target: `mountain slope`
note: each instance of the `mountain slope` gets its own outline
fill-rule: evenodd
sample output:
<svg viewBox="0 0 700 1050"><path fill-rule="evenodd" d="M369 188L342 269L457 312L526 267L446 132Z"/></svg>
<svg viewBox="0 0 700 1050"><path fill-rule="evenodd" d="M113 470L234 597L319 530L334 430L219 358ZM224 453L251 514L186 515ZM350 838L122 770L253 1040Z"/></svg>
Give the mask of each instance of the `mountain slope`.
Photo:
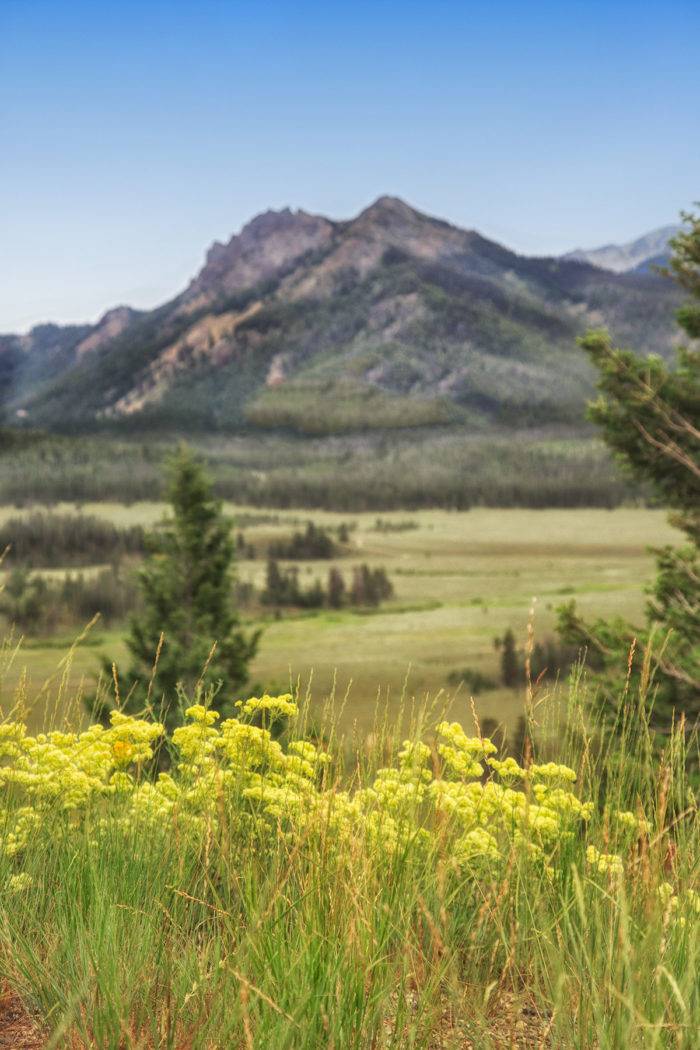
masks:
<svg viewBox="0 0 700 1050"><path fill-rule="evenodd" d="M681 227L677 225L668 225L650 232L626 244L620 245L611 244L590 250L577 249L564 255L564 259L585 262L618 273L634 271L642 273L651 271L653 265L665 265L670 255L669 241L680 232Z"/></svg>
<svg viewBox="0 0 700 1050"><path fill-rule="evenodd" d="M142 315L126 305L109 310L95 325L64 325L44 324L36 326L26 335L0 335L0 405L19 405L18 411L22 413L21 401L34 399L37 392L70 369L85 356L109 343Z"/></svg>
<svg viewBox="0 0 700 1050"><path fill-rule="evenodd" d="M457 423L479 430L580 420L583 401L591 392L591 377L575 338L588 326L609 325L618 340L642 350L670 353L674 337L673 313L678 297L673 285L650 273L615 274L576 260L524 258L478 235L420 213L396 198L382 197L350 222L336 222L303 212L269 212L257 217L227 243L212 246L202 270L178 298L147 314L108 313L96 329L66 333L55 356L38 354L44 363L32 382L14 360L22 351L10 336L0 346L0 364L7 354L7 379L3 392L6 420L25 414L29 422L58 427L90 427L108 422L179 427L289 428L306 434Z"/></svg>

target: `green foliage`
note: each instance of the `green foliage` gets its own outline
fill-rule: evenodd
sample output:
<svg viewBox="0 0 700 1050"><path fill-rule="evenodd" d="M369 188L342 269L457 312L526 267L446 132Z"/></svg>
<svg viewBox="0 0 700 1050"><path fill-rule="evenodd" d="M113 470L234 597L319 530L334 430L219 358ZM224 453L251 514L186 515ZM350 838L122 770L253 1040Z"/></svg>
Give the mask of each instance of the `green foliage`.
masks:
<svg viewBox="0 0 700 1050"><path fill-rule="evenodd" d="M78 514L60 514L37 511L27 515L8 518L0 527L0 551L9 547L9 564L24 563L30 566L60 567L71 565L88 565L116 561L128 554L142 554L144 550L144 529L136 524L123 529L97 516Z"/></svg>
<svg viewBox="0 0 700 1050"><path fill-rule="evenodd" d="M394 596L394 589L386 571L382 566L372 569L365 563L353 569L353 577L349 595L351 603L358 606L375 607Z"/></svg>
<svg viewBox="0 0 700 1050"><path fill-rule="evenodd" d="M700 218L691 213L683 213L682 218L688 229L681 231L672 242L673 252L669 265L669 271L675 278L677 282L692 298L681 306L678 312L678 321L690 339L700 339L700 238L698 234Z"/></svg>
<svg viewBox="0 0 700 1050"><path fill-rule="evenodd" d="M347 598L347 590L343 576L335 566L331 566L329 570L327 585L327 598L328 606L333 609L337 609L341 608L346 604Z"/></svg>
<svg viewBox="0 0 700 1050"><path fill-rule="evenodd" d="M385 569L381 567L371 568L365 564L353 568L351 584L349 588L337 567L330 566L326 591L317 578L309 588L302 588L297 566L281 567L275 558L270 558L267 563L265 588L261 595L262 604L277 607L320 608L324 606L337 609L349 604L360 607L375 607L394 596L394 588Z"/></svg>
<svg viewBox="0 0 700 1050"><path fill-rule="evenodd" d="M248 665L257 650L259 632L245 634L232 607L232 574L234 551L230 524L222 515L220 505L212 499L211 484L194 456L183 445L172 460L169 493L173 514L149 537L151 551L139 573L143 610L133 617L127 643L132 666L119 677L120 707L134 713L150 705L166 725L173 726L180 720L178 697L181 690L214 689L217 710L230 710L236 694L248 680Z"/></svg>
<svg viewBox="0 0 700 1050"><path fill-rule="evenodd" d="M375 522L374 526L374 530L381 533L403 532L417 529L419 527L417 522L411 519L395 521L378 517Z"/></svg>
<svg viewBox="0 0 700 1050"><path fill-rule="evenodd" d="M69 573L62 580L50 581L48 585L47 606L59 624L84 626L99 613L100 621L108 625L121 621L139 607L140 596L133 573L119 566L110 566L95 574Z"/></svg>
<svg viewBox="0 0 700 1050"><path fill-rule="evenodd" d="M31 573L27 567L17 567L9 573L0 596L0 609L12 624L23 630L34 627L39 621L46 606L48 586L45 580L40 576Z"/></svg>
<svg viewBox="0 0 700 1050"><path fill-rule="evenodd" d="M500 658L501 680L504 685L511 689L523 683L522 662L516 646L515 634L509 627L504 634L503 638L495 640L496 647L500 652Z"/></svg>
<svg viewBox="0 0 700 1050"><path fill-rule="evenodd" d="M592 332L580 342L598 370L600 396L589 408L590 417L601 429L606 441L638 479L651 482L665 504L681 512L678 523L692 535L700 533L700 432L697 426L700 419L700 353L684 348L679 349L677 367L673 370L659 357L640 358L632 352L613 348L609 336L603 332ZM700 219L697 236L700 242Z"/></svg>
<svg viewBox="0 0 700 1050"><path fill-rule="evenodd" d="M513 630L508 627L502 637L494 638L494 646L499 654L501 683L508 688L522 688L529 679L532 684L544 680L552 681L561 675L567 676L574 665L584 654L573 645L563 643L558 638L547 637L540 641L534 642L529 652L518 646ZM594 651L586 657L587 668L599 666L598 654Z"/></svg>
<svg viewBox="0 0 700 1050"><path fill-rule="evenodd" d="M560 610L560 632L569 641L585 646L604 663L603 696L611 704L614 697L614 670L627 652L630 677L654 682L654 721L667 730L673 718L682 715L694 721L700 716L700 352L681 347L675 370L658 357L640 358L630 351L614 349L607 334L594 331L581 342L599 372L600 397L590 408L591 417L601 428L606 441L637 478L651 482L658 495L673 510L672 521L687 533L689 545L678 549L667 547L657 551L657 577L650 594L645 625L636 627L623 621L584 623L571 603ZM687 214L688 230L675 239L670 271L693 298L679 312L677 320L691 339L700 336L700 218Z"/></svg>
<svg viewBox="0 0 700 1050"><path fill-rule="evenodd" d="M458 686L465 686L471 695L476 696L483 692L497 688L497 684L494 679L487 675L477 669L467 667L450 673L448 677L448 681L451 685Z"/></svg>
<svg viewBox="0 0 700 1050"><path fill-rule="evenodd" d="M309 520L303 532L295 531L289 539L276 541L270 544L268 553L271 558L286 560L322 560L334 558L340 553L339 548L328 530Z"/></svg>
<svg viewBox="0 0 700 1050"><path fill-rule="evenodd" d="M35 636L50 634L60 628L83 628L98 615L101 621L107 624L121 620L138 606L138 596L132 574L114 565L93 574L69 573L63 577L53 578L34 573L26 566L19 566L10 572L0 594L0 610L10 625Z"/></svg>
<svg viewBox="0 0 700 1050"><path fill-rule="evenodd" d="M324 595L323 590L318 580L314 581L309 589L305 589L300 585L298 568L294 566L285 568L281 567L276 559L271 557L267 561L265 587L260 597L263 605L278 607L321 608L324 603Z"/></svg>

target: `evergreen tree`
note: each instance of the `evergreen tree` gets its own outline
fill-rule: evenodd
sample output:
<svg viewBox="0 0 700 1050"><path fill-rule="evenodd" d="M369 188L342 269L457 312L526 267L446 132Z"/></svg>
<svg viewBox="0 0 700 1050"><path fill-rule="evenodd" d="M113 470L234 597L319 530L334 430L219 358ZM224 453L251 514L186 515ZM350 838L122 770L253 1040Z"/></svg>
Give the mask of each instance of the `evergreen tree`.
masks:
<svg viewBox="0 0 700 1050"><path fill-rule="evenodd" d="M292 606L299 605L301 595L298 578L298 571L297 567L280 568L278 561L274 558L268 558L266 573L266 586L260 597L263 604L274 606Z"/></svg>
<svg viewBox="0 0 700 1050"><path fill-rule="evenodd" d="M310 587L305 590L298 587L297 596L298 603L302 608L313 609L322 608L326 600L326 596L321 582L317 578Z"/></svg>
<svg viewBox="0 0 700 1050"><path fill-rule="evenodd" d="M650 483L672 512L671 521L686 532L688 542L682 547L657 549L657 578L651 589L644 625L632 625L621 620L585 624L572 603L559 610L560 634L571 643L587 648L601 664L602 693L614 718L619 676L629 661L633 683L646 673L645 654L650 655L651 692L654 698L653 721L661 728L667 727L675 714L683 713L694 723L700 716L700 352L685 347L679 350L676 368L670 368L659 356L641 358L629 351L614 349L606 332L592 332L581 343L599 372L600 397L590 408L590 417L601 427L605 441L639 480ZM700 339L700 216L683 215L688 228L672 242L674 250L668 271L692 297L678 312L679 325L690 339Z"/></svg>
<svg viewBox="0 0 700 1050"><path fill-rule="evenodd" d="M376 605L384 601L394 597L394 588L384 567L378 567L371 573L371 586Z"/></svg>
<svg viewBox="0 0 700 1050"><path fill-rule="evenodd" d="M337 567L333 566L329 569L327 588L327 599L329 607L337 609L343 607L346 601L346 586L342 575Z"/></svg>
<svg viewBox="0 0 700 1050"><path fill-rule="evenodd" d="M266 583L265 588L261 595L262 603L271 605L282 604L284 597L284 578L280 570L277 560L273 558L269 558L267 562L266 571Z"/></svg>
<svg viewBox="0 0 700 1050"><path fill-rule="evenodd" d="M199 463L183 445L171 461L169 495L173 513L148 538L150 552L139 573L144 610L133 617L126 643L132 663L126 675L118 674L121 709L136 713L151 705L155 715L170 728L180 722L179 690L191 697L197 685L215 692L211 705L226 714L248 678L248 665L256 651L260 632L244 634L232 605L234 548L228 521L223 517L220 504L212 498L211 484Z"/></svg>
<svg viewBox="0 0 700 1050"><path fill-rule="evenodd" d="M358 606L369 606L376 605L377 601L374 592L372 576L370 569L365 563L360 566L356 566L353 570L353 578L350 595L351 604Z"/></svg>
<svg viewBox="0 0 700 1050"><path fill-rule="evenodd" d="M521 664L513 630L508 628L497 646L500 650L501 676L503 684L510 688L516 687L522 681L521 670Z"/></svg>
<svg viewBox="0 0 700 1050"><path fill-rule="evenodd" d="M6 578L0 598L0 611L4 613L12 624L22 630L36 628L42 620L42 615L45 609L48 588L46 580L40 575L32 574L28 568L19 566L13 569Z"/></svg>

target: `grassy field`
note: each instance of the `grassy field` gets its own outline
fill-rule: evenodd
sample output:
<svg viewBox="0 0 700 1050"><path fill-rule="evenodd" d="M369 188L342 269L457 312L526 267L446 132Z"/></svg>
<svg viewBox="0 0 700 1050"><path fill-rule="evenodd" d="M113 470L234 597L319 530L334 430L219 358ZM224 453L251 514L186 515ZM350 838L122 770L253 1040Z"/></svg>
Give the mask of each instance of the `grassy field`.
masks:
<svg viewBox="0 0 700 1050"><path fill-rule="evenodd" d="M500 760L492 743L451 723L422 722L402 746L380 738L348 767L332 739L321 751L304 736L305 717L286 696L245 703L237 719L217 726L212 712L195 705L166 746L176 761L157 779L144 768L163 727L121 715L110 729L32 738L19 726L5 725L2 739L5 804L0 829L0 1044L20 1050L543 1050L697 1050L700 1027L700 849L697 801L686 780L686 738L676 730L662 758L651 750L641 693L625 733L613 736L586 729L587 696L574 681L556 751L541 753L536 734L523 764ZM278 714L289 726L278 740L253 721L260 715L268 726Z"/></svg>
<svg viewBox="0 0 700 1050"><path fill-rule="evenodd" d="M498 669L493 639L510 626L523 641L532 607L537 638L551 634L557 605L574 597L588 616L619 614L634 619L643 609L642 587L652 576L652 557L646 548L678 540L663 511L633 508L610 510L498 510L394 512L381 515L391 525L409 521L416 526L402 531L377 531L375 514L342 515L324 512L279 512L277 522L245 529L246 539L262 545L310 517L321 524L351 523L352 553L338 563L347 575L355 563L385 566L395 587L395 598L379 610L365 613L348 610L291 615L265 622L260 649L252 670L253 681L272 688L300 682L302 692L310 691L315 710L331 697L342 728L366 731L388 706L395 711L403 694L408 702L440 697L438 705L449 704L456 717L466 717L470 702L468 690L447 684L450 673L468 667L496 677ZM125 656L120 630L104 631L97 626L88 640L77 647L67 669L64 660L69 638L25 642L1 680L3 706L7 709L20 676L26 676L26 695L36 703L28 721L35 727L43 723L45 698L63 681L59 708L71 698L71 712L80 710L75 697L90 687L100 655L108 654L118 662ZM162 515L164 507L155 503L123 504L84 504L83 512L105 516L117 524L154 524ZM478 714L512 726L522 712L522 697L512 689L495 689L476 697ZM239 563L240 578L261 585L266 567L263 558ZM311 562L300 564L302 581L326 575L329 563ZM255 509L226 505L230 514L256 513ZM0 520L17 513L15 507L1 510ZM56 510L75 509L57 504Z"/></svg>
<svg viewBox="0 0 700 1050"><path fill-rule="evenodd" d="M661 757L655 752L644 715L648 697L627 695L622 666L619 693L627 714L617 735L596 723L585 678L578 676L528 707L530 739L520 765L474 728L468 691L448 686L449 673L466 667L497 675L493 638L511 625L522 640L531 621L539 639L551 632L557 603L574 596L587 615L640 615L653 563L646 546L676 540L661 511L476 511L384 515L381 531L374 515L353 516L344 572L362 561L388 569L396 596L379 611L295 614L267 621L253 676L271 689L299 680L302 704L280 695L242 704L237 719L217 725L215 713L194 705L163 747L173 762L159 777L148 765L163 728L115 712L112 727L34 737L21 725L5 724L0 742L5 803L0 840L0 1041L21 1050L127 1050L534 1050L695 1050L700 1023L700 854L696 797L686 771L697 764L697 737L675 729ZM66 638L5 645L0 657L5 716L15 690L32 702L28 727L43 730L84 722L80 693L89 687L99 654L124 655L119 631L100 633L99 627L65 660ZM518 690L494 689L477 697L477 712L511 726L527 707ZM290 514L245 528L246 541L262 549L306 518ZM83 508L121 523L158 521L161 505L102 506ZM240 576L260 586L266 562L262 556L240 563ZM303 579L327 573L328 562L301 563ZM318 716L330 697L328 731L318 735ZM338 525L339 515L313 514L319 524ZM229 507L242 524L254 510ZM279 736L267 732L277 716L283 720Z"/></svg>

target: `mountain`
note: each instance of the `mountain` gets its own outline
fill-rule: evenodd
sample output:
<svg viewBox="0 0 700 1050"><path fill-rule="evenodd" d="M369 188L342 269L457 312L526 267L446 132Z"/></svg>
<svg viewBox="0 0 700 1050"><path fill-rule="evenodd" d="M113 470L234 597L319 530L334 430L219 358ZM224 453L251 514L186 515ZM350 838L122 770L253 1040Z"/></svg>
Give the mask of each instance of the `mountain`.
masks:
<svg viewBox="0 0 700 1050"><path fill-rule="evenodd" d="M307 434L459 424L477 431L580 421L584 399L592 393L592 376L575 338L589 326L609 326L617 340L643 351L671 353L675 335L673 316L679 297L673 285L652 273L613 273L580 260L523 257L481 236L419 212L395 197L381 197L352 220L340 221L289 209L260 214L227 242L212 245L201 270L177 298L148 313L117 307L93 326L41 326L26 336L0 336L0 398L5 420L71 430L108 425L196 428L284 428Z"/></svg>
<svg viewBox="0 0 700 1050"><path fill-rule="evenodd" d="M591 250L577 249L564 255L563 259L584 262L618 273L634 271L640 273L651 272L654 265L665 265L670 255L669 241L681 231L682 227L678 225L668 225L650 232L626 244L620 245L611 244Z"/></svg>
<svg viewBox="0 0 700 1050"><path fill-rule="evenodd" d="M61 326L49 323L36 326L26 335L0 335L0 405L13 404L32 399L41 388L68 371L86 355L110 342L141 316L140 312L124 305L107 311L95 325L77 325ZM21 406L17 410L21 415L23 411Z"/></svg>

